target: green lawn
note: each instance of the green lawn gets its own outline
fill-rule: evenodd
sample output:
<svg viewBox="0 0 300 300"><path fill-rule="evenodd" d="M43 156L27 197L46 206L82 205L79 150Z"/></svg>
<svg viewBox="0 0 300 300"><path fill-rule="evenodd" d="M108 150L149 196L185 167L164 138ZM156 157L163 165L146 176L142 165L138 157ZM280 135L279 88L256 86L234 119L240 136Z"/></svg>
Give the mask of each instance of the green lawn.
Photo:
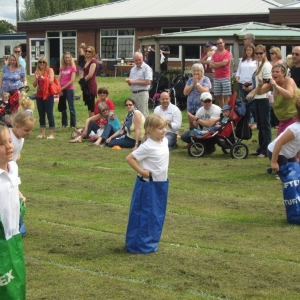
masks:
<svg viewBox="0 0 300 300"><path fill-rule="evenodd" d="M269 165L268 159L260 159L250 156L244 160L233 160L219 149L212 155L201 158L190 158L179 140L179 148L171 153L169 172L170 186L166 220L158 252L147 255L136 255L127 253L124 248L124 241L131 194L136 174L124 161L130 149L114 150L94 146L88 141L78 144L69 144L71 129L56 129L54 140L36 140L39 130L37 114L35 110L36 125L32 134L25 142L19 167L22 184L19 188L27 198L27 211L25 222L28 231L24 238L27 273L27 299L49 299L53 300L80 299L135 299L277 299L298 300L300 291L298 279L300 271L300 257L299 227L287 224L286 220L280 181L265 172ZM122 121L125 116L124 99L131 95L123 78L98 78L98 85L107 87L116 105L116 113ZM76 102L78 126L83 125L88 112L81 99ZM257 148L257 130L251 141L246 141L252 153ZM61 126L61 116L55 106L55 119L57 127ZM181 132L188 128L186 113L183 111L184 121ZM80 94L76 83L76 96Z"/></svg>

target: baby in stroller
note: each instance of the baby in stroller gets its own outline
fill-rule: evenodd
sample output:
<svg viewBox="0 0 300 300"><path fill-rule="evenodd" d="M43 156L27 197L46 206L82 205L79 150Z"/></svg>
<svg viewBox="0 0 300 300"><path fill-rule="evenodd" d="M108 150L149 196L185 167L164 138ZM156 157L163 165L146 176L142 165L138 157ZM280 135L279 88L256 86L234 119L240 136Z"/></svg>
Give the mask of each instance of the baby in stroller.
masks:
<svg viewBox="0 0 300 300"><path fill-rule="evenodd" d="M215 126L210 127L205 130L193 129L189 136L192 136L198 138L200 138L204 136L213 131L221 131L230 119L229 116L230 112L232 108L230 105L224 105L222 109L222 120L217 122Z"/></svg>

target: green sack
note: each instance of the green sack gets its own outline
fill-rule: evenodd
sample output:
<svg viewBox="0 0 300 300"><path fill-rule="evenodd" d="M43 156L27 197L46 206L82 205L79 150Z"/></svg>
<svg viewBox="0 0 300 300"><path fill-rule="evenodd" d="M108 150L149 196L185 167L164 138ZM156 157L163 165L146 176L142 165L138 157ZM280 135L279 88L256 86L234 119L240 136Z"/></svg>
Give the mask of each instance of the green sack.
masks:
<svg viewBox="0 0 300 300"><path fill-rule="evenodd" d="M8 240L5 240L3 225L0 218L0 300L26 300L26 274L24 256L22 237L20 233L12 237Z"/></svg>

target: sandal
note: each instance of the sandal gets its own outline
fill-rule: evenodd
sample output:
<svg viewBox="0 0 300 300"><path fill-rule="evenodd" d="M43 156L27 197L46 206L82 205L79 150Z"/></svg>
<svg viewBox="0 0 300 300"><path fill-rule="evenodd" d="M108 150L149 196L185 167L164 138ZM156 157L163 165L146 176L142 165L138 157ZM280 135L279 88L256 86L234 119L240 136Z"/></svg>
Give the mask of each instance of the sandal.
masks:
<svg viewBox="0 0 300 300"><path fill-rule="evenodd" d="M47 137L47 140L55 139L53 138L55 137L51 135Z"/></svg>
<svg viewBox="0 0 300 300"><path fill-rule="evenodd" d="M45 136L41 134L37 136L36 139L41 139L45 138Z"/></svg>

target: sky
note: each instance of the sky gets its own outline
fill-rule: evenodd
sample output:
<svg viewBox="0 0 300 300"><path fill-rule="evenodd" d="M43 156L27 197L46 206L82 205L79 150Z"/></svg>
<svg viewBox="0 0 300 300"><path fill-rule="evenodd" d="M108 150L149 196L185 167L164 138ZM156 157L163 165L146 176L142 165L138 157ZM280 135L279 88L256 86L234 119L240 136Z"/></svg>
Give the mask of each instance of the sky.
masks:
<svg viewBox="0 0 300 300"><path fill-rule="evenodd" d="M0 20L5 20L13 25L16 25L16 0L0 0ZM19 9L21 12L21 9L24 3L24 0L19 0Z"/></svg>

